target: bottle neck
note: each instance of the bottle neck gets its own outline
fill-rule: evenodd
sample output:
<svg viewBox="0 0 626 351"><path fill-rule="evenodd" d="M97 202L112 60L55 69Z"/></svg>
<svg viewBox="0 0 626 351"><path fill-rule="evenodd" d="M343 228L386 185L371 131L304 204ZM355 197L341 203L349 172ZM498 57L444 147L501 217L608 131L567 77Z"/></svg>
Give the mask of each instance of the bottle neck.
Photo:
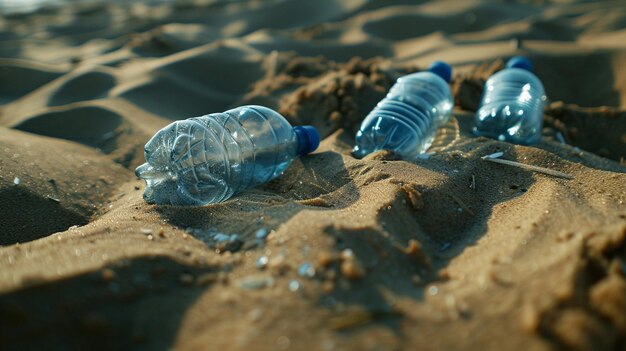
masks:
<svg viewBox="0 0 626 351"><path fill-rule="evenodd" d="M308 154L314 151L319 146L320 138L319 134L316 129L312 126L297 126L293 128L296 137L297 147L297 153L300 157Z"/></svg>

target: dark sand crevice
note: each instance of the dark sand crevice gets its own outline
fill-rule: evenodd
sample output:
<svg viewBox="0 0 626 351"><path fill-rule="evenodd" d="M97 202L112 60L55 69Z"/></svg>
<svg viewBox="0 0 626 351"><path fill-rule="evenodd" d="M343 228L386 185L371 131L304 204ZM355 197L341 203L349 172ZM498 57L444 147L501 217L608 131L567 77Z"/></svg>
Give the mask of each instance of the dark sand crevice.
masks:
<svg viewBox="0 0 626 351"><path fill-rule="evenodd" d="M624 100L622 91L616 89L616 80L625 75L626 71L623 64L615 65L620 69L614 69L613 60L620 58L617 53L599 51L594 53L578 54L545 55L536 58L530 51L530 55L534 60L536 74L541 77L548 97L552 101L562 101L567 104L574 104L587 107L598 106L611 106L618 107ZM572 84L559 78L570 76L575 77L576 84Z"/></svg>
<svg viewBox="0 0 626 351"><path fill-rule="evenodd" d="M512 11L511 5L507 6L501 4L495 5L478 3L462 10L454 9L445 13L437 13L429 10L426 4L422 9L418 6L407 6L389 7L383 12L377 12L378 18L365 19L362 29L366 33L389 40L401 40L429 34L436 31L442 31L447 34L451 34L459 32L470 32L479 31L502 22L512 22L517 18L509 16L503 17L503 13ZM530 5L514 4L514 12L519 19L523 18L527 19L538 11ZM451 21L450 25L442 28L440 24L441 16ZM412 31L407 31L403 28L414 26L415 22L421 24Z"/></svg>
<svg viewBox="0 0 626 351"><path fill-rule="evenodd" d="M65 106L34 116L21 119L11 128L48 137L63 139L90 147L106 155L115 162L127 168L143 163L143 149L145 133L130 117L127 112L114 103L110 105L98 102L91 102L87 101Z"/></svg>
<svg viewBox="0 0 626 351"><path fill-rule="evenodd" d="M582 236L581 249L573 259L574 266L571 284L551 296L549 302L535 311L538 324L533 324L535 331L560 347L573 350L615 350L624 344L624 334L626 330L626 268L626 228L624 220L621 225L608 225L586 233L567 232L560 236L560 240L566 242Z"/></svg>
<svg viewBox="0 0 626 351"><path fill-rule="evenodd" d="M153 71L149 75L151 79L143 79L136 82L132 81L118 87L113 93L148 111L173 120L203 115L209 111L213 112L224 111L248 91L250 84L262 76L262 71L259 66L260 57L251 58L249 49L234 46L218 44L205 46L202 50L194 49L160 59L160 62L154 63ZM160 97L159 91L168 91L167 98Z"/></svg>
<svg viewBox="0 0 626 351"><path fill-rule="evenodd" d="M434 283L444 284L448 278L444 272L449 262L462 253L465 247L475 245L487 232L492 209L499 203L508 203L525 194L534 182L532 174L512 169L494 167L471 159L500 150L515 158L515 149L504 143L488 142L478 148L466 144L445 153L414 164L402 161L374 160L381 157L370 155L369 167L361 167L357 173L352 175L362 192L367 187L385 184L395 188L394 195L389 202L380 203L375 216L376 226L359 225L358 221L351 226L333 226L326 228L325 233L334 239L335 244L332 249L336 258L324 271L327 277L330 271L335 271L334 276L346 276L335 281L336 288L327 296L323 295L320 299L323 305L330 295L335 302L328 308L335 311L337 302L343 308L356 308L364 314L352 321L345 320L340 329L349 329L372 322L394 329L394 325L412 313L393 305L399 299L408 298L421 303L429 286ZM340 258L347 248L352 251L358 266L352 273L352 278L341 269L347 260ZM443 179L434 186L425 182L425 171L438 172ZM425 169L417 174L406 170L416 166Z"/></svg>
<svg viewBox="0 0 626 351"><path fill-rule="evenodd" d="M33 91L51 81L58 78L63 75L64 71L41 65L19 60L13 60L3 59L0 63L0 81L7 82L11 84L0 84L0 104L5 104L16 100Z"/></svg>
<svg viewBox="0 0 626 351"><path fill-rule="evenodd" d="M8 245L30 241L58 232L63 231L74 225L85 225L89 220L84 211L74 211L63 206L53 194L44 196L16 186L11 188L0 190L0 212L2 216L1 225L3 234L0 238L0 245ZM39 220L34 220L35 216Z"/></svg>
<svg viewBox="0 0 626 351"><path fill-rule="evenodd" d="M220 37L216 28L193 23L188 24L180 23L169 23L155 28L143 33L135 34L132 40L125 45L134 53L142 57L163 57L208 43L212 42Z"/></svg>
<svg viewBox="0 0 626 351"><path fill-rule="evenodd" d="M546 112L546 125L550 126L562 134L566 143L576 146L584 150L592 152L599 156L613 160L626 166L626 110L612 107L584 108L573 105L566 105L561 102L550 104Z"/></svg>
<svg viewBox="0 0 626 351"><path fill-rule="evenodd" d="M73 108L71 107L63 110L41 114L22 121L13 127L15 129L45 136L68 140L106 151L112 151L115 147L115 139L118 133L118 129L122 124L123 120L121 116L111 110L96 106L84 106Z"/></svg>
<svg viewBox="0 0 626 351"><path fill-rule="evenodd" d="M25 282L21 288L1 296L0 303L0 335L6 350L45 349L131 349L138 348L161 349L175 340L180 321L188 307L192 305L200 294L218 280L218 268L208 265L192 265L181 263L166 257L145 257L137 256L121 262L113 263L96 270L44 283L34 278Z"/></svg>
<svg viewBox="0 0 626 351"><path fill-rule="evenodd" d="M64 230L73 225L84 225L104 204L122 182L130 179L131 173L94 151L76 144L26 134L21 132L3 129L2 134L0 165L3 171L0 180L3 185L0 194L3 211L3 233L1 241L3 245L31 240ZM27 169L19 165L24 163L31 164ZM24 143L24 138L28 138L28 143Z"/></svg>
<svg viewBox="0 0 626 351"><path fill-rule="evenodd" d="M86 72L82 72L64 81L60 87L50 96L48 106L56 106L65 105L76 102L104 98L107 94L116 84L116 80L114 76L106 71L98 70L91 70Z"/></svg>

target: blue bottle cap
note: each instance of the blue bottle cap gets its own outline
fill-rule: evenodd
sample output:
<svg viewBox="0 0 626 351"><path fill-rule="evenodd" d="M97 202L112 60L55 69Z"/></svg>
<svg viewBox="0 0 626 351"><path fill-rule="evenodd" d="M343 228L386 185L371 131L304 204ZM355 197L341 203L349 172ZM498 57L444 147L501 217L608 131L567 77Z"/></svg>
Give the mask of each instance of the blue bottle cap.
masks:
<svg viewBox="0 0 626 351"><path fill-rule="evenodd" d="M312 152L317 149L320 143L320 136L318 132L315 127L308 125L304 126L297 126L293 128L297 138L298 146L298 155L303 156L308 154Z"/></svg>
<svg viewBox="0 0 626 351"><path fill-rule="evenodd" d="M429 66L428 70L433 73L437 74L439 76L447 82L450 82L452 74L452 67L448 64L446 62L440 61L435 61Z"/></svg>
<svg viewBox="0 0 626 351"><path fill-rule="evenodd" d="M518 68L533 72L533 68L534 68L532 63L527 57L521 56L515 56L508 60L506 64L506 68Z"/></svg>

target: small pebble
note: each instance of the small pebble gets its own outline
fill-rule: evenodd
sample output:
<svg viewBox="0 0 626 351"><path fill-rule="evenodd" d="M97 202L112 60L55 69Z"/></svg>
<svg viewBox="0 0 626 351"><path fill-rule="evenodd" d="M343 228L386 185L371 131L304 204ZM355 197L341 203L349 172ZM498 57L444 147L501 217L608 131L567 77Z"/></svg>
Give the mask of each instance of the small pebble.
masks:
<svg viewBox="0 0 626 351"><path fill-rule="evenodd" d="M354 254L354 252L350 249L344 249L340 255L342 261L340 266L340 270L343 276L349 279L359 279L365 276L365 270Z"/></svg>
<svg viewBox="0 0 626 351"><path fill-rule="evenodd" d="M301 264L298 269L298 274L303 277L309 278L313 278L314 277L316 272L314 267L310 264L310 263L306 262L302 264Z"/></svg>
<svg viewBox="0 0 626 351"><path fill-rule="evenodd" d="M147 235L152 233L152 229L148 228L142 228L140 229L141 233L142 233Z"/></svg>
<svg viewBox="0 0 626 351"><path fill-rule="evenodd" d="M267 265L269 262L269 258L266 256L260 256L256 261L256 267L259 269L264 269Z"/></svg>
<svg viewBox="0 0 626 351"><path fill-rule="evenodd" d="M349 279L353 280L363 278L365 275L365 271L359 262L355 259L349 259L351 260L346 260L341 263L340 269L343 276Z"/></svg>
<svg viewBox="0 0 626 351"><path fill-rule="evenodd" d="M354 255L353 251L350 249L343 249L341 253L341 259L348 259L353 257Z"/></svg>
<svg viewBox="0 0 626 351"><path fill-rule="evenodd" d="M267 236L269 232L264 228L259 228L255 233L255 237L259 239L265 239Z"/></svg>
<svg viewBox="0 0 626 351"><path fill-rule="evenodd" d="M271 271L277 274L282 274L289 270L290 268L285 255L283 254L278 254L269 262L268 267Z"/></svg>
<svg viewBox="0 0 626 351"><path fill-rule="evenodd" d="M15 177L13 181L13 183L16 185L18 185L22 182L21 181L19 177Z"/></svg>
<svg viewBox="0 0 626 351"><path fill-rule="evenodd" d="M301 286L300 282L297 280L291 280L288 285L289 290L293 292L295 292L299 290Z"/></svg>
<svg viewBox="0 0 626 351"><path fill-rule="evenodd" d="M333 263L336 259L337 257L333 253L324 251L320 254L318 259L319 265L323 267L327 267Z"/></svg>

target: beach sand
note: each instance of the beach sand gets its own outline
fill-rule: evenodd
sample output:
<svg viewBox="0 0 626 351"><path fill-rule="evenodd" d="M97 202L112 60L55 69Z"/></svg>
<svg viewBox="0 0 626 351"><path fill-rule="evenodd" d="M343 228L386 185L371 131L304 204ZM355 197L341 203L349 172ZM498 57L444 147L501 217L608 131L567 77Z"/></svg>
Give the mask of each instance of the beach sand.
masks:
<svg viewBox="0 0 626 351"><path fill-rule="evenodd" d="M198 1L174 4L77 4L0 17L0 305L0 348L4 350L52 349L317 350L626 350L626 4L622 1L544 1L540 2L440 1L249 1L237 2ZM244 104L258 104L277 109L294 124L314 124L324 138L317 152L295 161L282 176L263 187L249 190L223 203L199 207L154 206L142 200L144 184L134 176L134 168L143 162L143 145L156 131L174 120L221 111ZM439 133L430 157L407 163L384 151L357 160L350 155L359 123L399 76L424 69L432 60L446 60L454 66L452 86L456 101L454 120ZM543 141L533 148L471 136L471 124L486 79L516 53L530 56L549 96ZM480 157L502 151L502 158L568 173L571 180L486 161ZM230 237L216 241L216 232Z"/></svg>

